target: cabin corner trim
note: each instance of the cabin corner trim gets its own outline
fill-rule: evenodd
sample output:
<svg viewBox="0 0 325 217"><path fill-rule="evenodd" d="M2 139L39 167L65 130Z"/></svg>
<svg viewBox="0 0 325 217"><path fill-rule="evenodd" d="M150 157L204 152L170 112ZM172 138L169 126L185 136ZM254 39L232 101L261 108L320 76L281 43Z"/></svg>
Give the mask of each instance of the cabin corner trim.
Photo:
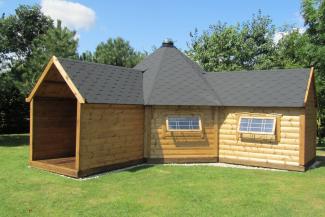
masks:
<svg viewBox="0 0 325 217"><path fill-rule="evenodd" d="M43 81L45 77L49 71L51 67L54 63L54 60L55 56L53 56L50 60L42 73L36 83L29 95L26 99L26 102L31 102L31 101L33 98L36 92Z"/></svg>
<svg viewBox="0 0 325 217"><path fill-rule="evenodd" d="M308 98L308 95L310 91L310 88L315 88L314 79L314 67L311 67L308 80L307 86L304 98L304 107L306 106ZM315 101L316 103L317 106L317 100ZM314 85L313 86L313 87L310 86ZM315 91L314 93L316 93Z"/></svg>

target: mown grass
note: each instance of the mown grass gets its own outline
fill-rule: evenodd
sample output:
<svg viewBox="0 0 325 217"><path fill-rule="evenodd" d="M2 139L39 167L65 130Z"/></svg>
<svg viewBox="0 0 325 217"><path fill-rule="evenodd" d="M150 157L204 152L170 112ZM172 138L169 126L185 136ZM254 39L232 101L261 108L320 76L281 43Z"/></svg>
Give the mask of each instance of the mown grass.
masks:
<svg viewBox="0 0 325 217"><path fill-rule="evenodd" d="M183 167L179 166L145 166L123 171L105 174L96 178L82 181L71 179L40 170L29 168L27 164L28 158L28 135L15 135L11 136L0 136L0 216L7 216L325 216L325 166L310 170L306 173L239 169L202 166ZM325 150L319 150L319 154L325 155Z"/></svg>

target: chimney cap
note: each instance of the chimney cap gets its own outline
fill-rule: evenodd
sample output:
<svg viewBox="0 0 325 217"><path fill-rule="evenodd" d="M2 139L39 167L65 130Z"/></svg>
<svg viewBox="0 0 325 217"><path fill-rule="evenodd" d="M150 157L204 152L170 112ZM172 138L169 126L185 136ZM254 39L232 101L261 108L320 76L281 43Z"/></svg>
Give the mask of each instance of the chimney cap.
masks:
<svg viewBox="0 0 325 217"><path fill-rule="evenodd" d="M167 38L163 41L162 46L163 47L174 47L174 43L172 39L171 38Z"/></svg>

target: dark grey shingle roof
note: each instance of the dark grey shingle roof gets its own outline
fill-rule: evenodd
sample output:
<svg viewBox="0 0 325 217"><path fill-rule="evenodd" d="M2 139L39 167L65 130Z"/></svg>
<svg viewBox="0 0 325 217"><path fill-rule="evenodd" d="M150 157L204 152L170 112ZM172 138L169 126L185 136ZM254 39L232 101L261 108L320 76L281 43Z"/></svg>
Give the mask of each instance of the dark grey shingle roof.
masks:
<svg viewBox="0 0 325 217"><path fill-rule="evenodd" d="M280 70L245 71L241 72L207 72L206 76L211 86L218 94L221 98L224 106L244 106L267 107L302 107L304 103L305 92L306 90L309 77L309 73L310 69L284 69Z"/></svg>
<svg viewBox="0 0 325 217"><path fill-rule="evenodd" d="M146 105L222 105L217 95L207 82L203 71L196 63L192 61L181 52L174 47L161 47L141 62L134 68L144 71L143 76L143 81L144 101Z"/></svg>
<svg viewBox="0 0 325 217"><path fill-rule="evenodd" d="M133 69L121 67L63 59L59 58L59 61L69 75L79 91L88 103L134 104L157 105L188 105L211 106L238 106L261 107L302 107L304 103L304 98L309 76L309 69L266 70L258 71L224 72L205 72L194 62L187 58L184 54L174 47L162 47L146 58Z"/></svg>
<svg viewBox="0 0 325 217"><path fill-rule="evenodd" d="M88 103L101 103L124 104L143 104L142 77L142 71L123 67L120 67L102 64L91 63L73 60L58 58L60 63L67 73L81 94Z"/></svg>

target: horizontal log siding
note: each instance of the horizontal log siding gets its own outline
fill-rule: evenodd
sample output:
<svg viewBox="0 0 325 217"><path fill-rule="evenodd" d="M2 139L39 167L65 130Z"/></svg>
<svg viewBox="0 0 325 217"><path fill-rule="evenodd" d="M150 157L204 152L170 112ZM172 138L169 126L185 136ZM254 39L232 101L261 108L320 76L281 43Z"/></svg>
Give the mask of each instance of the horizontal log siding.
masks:
<svg viewBox="0 0 325 217"><path fill-rule="evenodd" d="M122 105L90 104L81 104L80 113L80 134L79 157L79 170L81 171L106 166L123 163L136 160L143 159L144 124L144 106Z"/></svg>
<svg viewBox="0 0 325 217"><path fill-rule="evenodd" d="M151 139L149 145L150 145L149 152L149 159L166 159L162 162L172 162L174 158L176 162L186 162L186 158L190 162L196 159L201 159L204 163L204 159L216 159L217 157L217 144L216 140L217 132L214 118L217 113L217 108L208 107L174 106L153 106L151 112L151 131L150 135ZM200 115L202 124L202 132L195 132L197 131L188 132L184 131L172 132L167 131L166 120L168 115Z"/></svg>
<svg viewBox="0 0 325 217"><path fill-rule="evenodd" d="M311 86L309 90L306 106L305 111L305 146L304 150L305 150L304 160L304 164L308 164L311 161L315 159L316 155L316 142L317 122L317 109L315 99L315 94L314 81L312 80Z"/></svg>
<svg viewBox="0 0 325 217"><path fill-rule="evenodd" d="M303 112L303 109L287 108L255 108L233 107L226 107L221 109L220 108L219 119L219 157L220 161L231 162L231 161L240 162L264 163L284 165L293 166L299 166L299 138L300 116ZM241 114L255 115L257 116L276 115L278 118L280 129L276 129L276 131L279 135L279 139L274 135L262 135L242 134L238 134L237 130L238 126L239 118Z"/></svg>

